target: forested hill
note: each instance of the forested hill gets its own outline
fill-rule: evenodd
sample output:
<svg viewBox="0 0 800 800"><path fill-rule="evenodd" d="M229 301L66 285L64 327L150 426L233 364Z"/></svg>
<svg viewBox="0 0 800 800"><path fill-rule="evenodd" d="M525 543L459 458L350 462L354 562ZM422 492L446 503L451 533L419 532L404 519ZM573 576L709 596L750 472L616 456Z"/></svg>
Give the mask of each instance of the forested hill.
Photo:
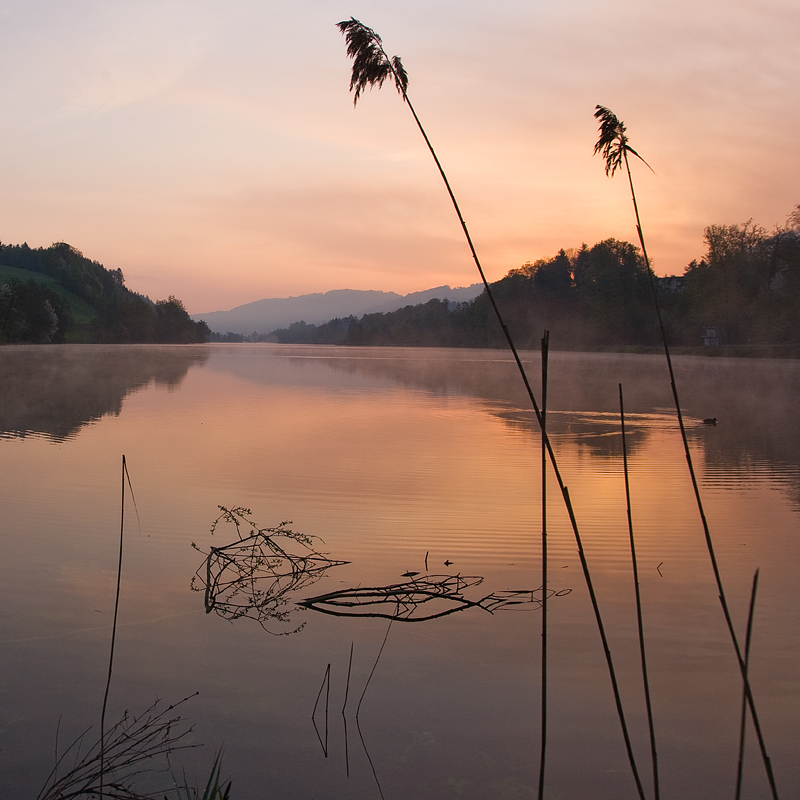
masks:
<svg viewBox="0 0 800 800"><path fill-rule="evenodd" d="M682 276L656 280L660 306L670 343L697 348L705 344L754 345L800 345L800 205L790 217L786 226L770 233L749 221L740 225L710 226L705 230L706 254L701 260L690 263ZM544 329L551 331L551 346L560 349L583 349L655 346L660 342L649 279L639 248L629 243L609 238L590 247L558 252L555 256L520 266L492 285L492 292L517 346L537 349ZM471 303L449 304L441 299L387 313L337 319L318 326L300 322L272 333L272 340L287 343L483 347L504 347L505 339L485 292Z"/></svg>
<svg viewBox="0 0 800 800"><path fill-rule="evenodd" d="M0 343L39 343L80 342L105 343L186 343L208 341L210 332L206 324L192 321L180 300L174 297L156 302L127 290L121 269L109 270L62 241L47 248L32 249L26 245L0 245Z"/></svg>

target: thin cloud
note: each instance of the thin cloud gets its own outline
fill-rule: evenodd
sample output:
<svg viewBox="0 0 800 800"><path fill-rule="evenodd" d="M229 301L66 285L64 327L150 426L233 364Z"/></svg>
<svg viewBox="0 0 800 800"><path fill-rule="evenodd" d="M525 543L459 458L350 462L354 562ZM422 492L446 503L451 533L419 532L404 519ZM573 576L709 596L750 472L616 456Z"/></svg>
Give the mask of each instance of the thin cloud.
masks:
<svg viewBox="0 0 800 800"><path fill-rule="evenodd" d="M787 0L659 3L504 0L487 16L485 2L466 0L457 8L411 0L407 4L307 2L280 6L234 0L223 7L210 0L149 0L126 4L9 0L0 30L0 80L0 153L2 241L44 245L63 238L111 268L122 267L131 287L154 296L179 295L193 311L265 297L351 286L407 292L438 283L469 284L473 269L439 179L407 111L394 91L368 92L353 110L343 40L333 24L353 14L379 30L390 53L401 55L410 75L409 91L453 182L483 261L494 279L527 260L610 236L634 240L628 199L620 182L607 180L591 153L596 133L592 110L602 102L626 121L633 143L659 174L640 176L641 203L657 272L678 274L691 259L702 255L704 225L755 219L770 228L799 202L794 165L800 122L799 15Z"/></svg>

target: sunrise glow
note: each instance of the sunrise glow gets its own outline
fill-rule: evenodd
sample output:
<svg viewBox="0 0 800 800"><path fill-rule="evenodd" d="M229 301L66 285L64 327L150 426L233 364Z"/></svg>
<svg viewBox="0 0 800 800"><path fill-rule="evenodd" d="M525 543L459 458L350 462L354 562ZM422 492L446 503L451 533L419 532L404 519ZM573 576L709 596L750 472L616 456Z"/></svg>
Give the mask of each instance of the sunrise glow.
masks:
<svg viewBox="0 0 800 800"><path fill-rule="evenodd" d="M782 223L798 202L796 154L800 122L797 8L785 0L645 3L527 2L504 0L489 13L484 3L305 2L301 4L152 0L128 4L10 0L0 11L0 138L0 241L37 247L64 240L111 269L122 268L129 288L156 298L178 295L192 313L222 309L264 298L348 288L410 292L442 284L465 286L478 280L448 198L410 115L392 87L366 93L355 110L348 89L350 66L336 22L354 15L379 32L389 53L400 55L410 76L409 93L450 176L491 281L529 260L609 237L636 239L624 176L608 180L592 150L596 135L595 104L605 104L627 123L632 143L656 170L637 167L639 199L656 273L680 274L691 259L703 256L703 227L754 219L768 229Z"/></svg>

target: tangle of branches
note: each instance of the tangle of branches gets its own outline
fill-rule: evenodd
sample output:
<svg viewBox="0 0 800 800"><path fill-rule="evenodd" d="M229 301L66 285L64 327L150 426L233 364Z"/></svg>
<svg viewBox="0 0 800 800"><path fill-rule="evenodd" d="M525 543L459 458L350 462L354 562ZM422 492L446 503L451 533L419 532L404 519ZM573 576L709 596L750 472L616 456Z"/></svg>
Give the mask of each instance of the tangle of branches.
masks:
<svg viewBox="0 0 800 800"><path fill-rule="evenodd" d="M244 617L255 619L268 633L283 635L298 632L304 625L282 630L271 630L268 625L288 626L290 619L292 594L316 582L331 567L348 563L331 559L313 548L314 537L293 531L286 526L292 523L285 521L274 528L259 528L251 518L251 510L241 507L226 508L219 505L221 513L210 528L213 535L220 522L234 525L238 539L221 547L211 547L204 562L198 569L192 581L194 591L203 591L206 613L213 612L231 621ZM193 543L199 553L203 551Z"/></svg>
<svg viewBox="0 0 800 800"><path fill-rule="evenodd" d="M471 608L480 608L490 613L513 605L530 604L541 607L543 590L508 590L496 592L474 600L465 596L464 591L483 582L483 577L455 575L424 575L405 582L381 587L361 587L339 590L298 601L299 605L324 613L340 616L360 616L377 617L406 622L418 622L434 619ZM547 597L558 596L569 593L570 589L559 591L547 590Z"/></svg>

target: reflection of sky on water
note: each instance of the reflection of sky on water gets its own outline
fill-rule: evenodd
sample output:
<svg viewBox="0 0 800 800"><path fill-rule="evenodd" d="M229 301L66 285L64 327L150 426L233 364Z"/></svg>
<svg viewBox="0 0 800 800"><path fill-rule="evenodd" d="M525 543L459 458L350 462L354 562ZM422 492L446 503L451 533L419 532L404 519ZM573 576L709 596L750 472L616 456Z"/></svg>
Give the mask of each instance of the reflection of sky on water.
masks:
<svg viewBox="0 0 800 800"><path fill-rule="evenodd" d="M800 392L800 362L788 360L673 357L685 423L690 440L703 449L711 481L715 472L725 474L738 473L744 482L768 471L780 484L792 486L795 503L800 503L800 408L795 401ZM664 362L661 356L551 352L548 394L549 428L554 437L572 434L585 446L595 446L598 454L619 455L622 449L614 430L619 428L618 384L624 384L629 449L635 451L650 429L678 428ZM303 366L303 373L316 375L324 368L357 382L375 387L386 381L443 395L462 393L494 403L498 415L510 423L536 428L536 423L511 357L501 351L447 351L398 348L396 357L386 357L378 349L330 348L322 355L288 351L286 357ZM534 391L540 394L540 356L528 353L524 359ZM247 368L247 363L238 362L232 369L250 380L263 380L265 376ZM712 415L721 421L714 429L702 425L703 419ZM590 444L593 423L595 440Z"/></svg>
<svg viewBox="0 0 800 800"><path fill-rule="evenodd" d="M381 621L313 616L297 637L267 637L257 625L232 625L204 611L188 585L199 563L192 540L207 551L218 504L246 504L266 526L291 518L295 530L320 536L330 557L352 561L325 575L312 593L399 583L407 571L444 572L485 576L486 593L538 586L539 444L523 399L504 391L516 378L497 353L423 351L424 363L414 364L412 351L362 351L210 347L205 365L189 370L171 393L149 387L126 396L120 415L107 415L57 444L34 438L0 440L0 490L4 511L0 560L10 567L0 588L0 676L0 790L14 780L27 787L52 756L51 735L62 711L66 730L94 720L100 699L113 597L119 505L119 459L126 453L142 524L128 520L113 704L147 706L156 694L168 700L201 690L193 710L198 737L213 748L225 742L225 765L244 796L259 796L266 776L276 796L375 796L369 765L355 761L346 779L339 738L323 760L309 718L327 663L331 663L332 707L341 707L351 642L355 643L353 687L363 688L387 628ZM549 420L596 580L637 741L642 741L621 461L615 417L618 381L625 382L633 500L666 796L714 798L728 782L738 708L738 682L709 570L668 394L654 386L661 365L649 359L598 357L554 353ZM461 614L392 632L361 711L362 726L386 796L447 797L455 781L465 797L496 797L535 785L538 613ZM719 416L717 428L691 427L707 508L736 619L743 622L753 569L762 567L753 674L780 785L800 781L793 750L798 730L798 621L790 602L798 554L797 515L787 503L768 453L785 453L775 417L791 418L777 384L761 380L761 436L727 422L740 407L753 414L758 392L738 392L743 366L727 362L692 372L702 387L685 382L691 417ZM567 520L554 492L550 509L552 583L574 591L552 606L551 786L567 796L624 797L630 788L604 668ZM747 781L761 787L757 763L750 758ZM584 374L587 385L574 397L569 389ZM734 458L730 473L721 468L723 452ZM190 755L189 769L206 763Z"/></svg>

